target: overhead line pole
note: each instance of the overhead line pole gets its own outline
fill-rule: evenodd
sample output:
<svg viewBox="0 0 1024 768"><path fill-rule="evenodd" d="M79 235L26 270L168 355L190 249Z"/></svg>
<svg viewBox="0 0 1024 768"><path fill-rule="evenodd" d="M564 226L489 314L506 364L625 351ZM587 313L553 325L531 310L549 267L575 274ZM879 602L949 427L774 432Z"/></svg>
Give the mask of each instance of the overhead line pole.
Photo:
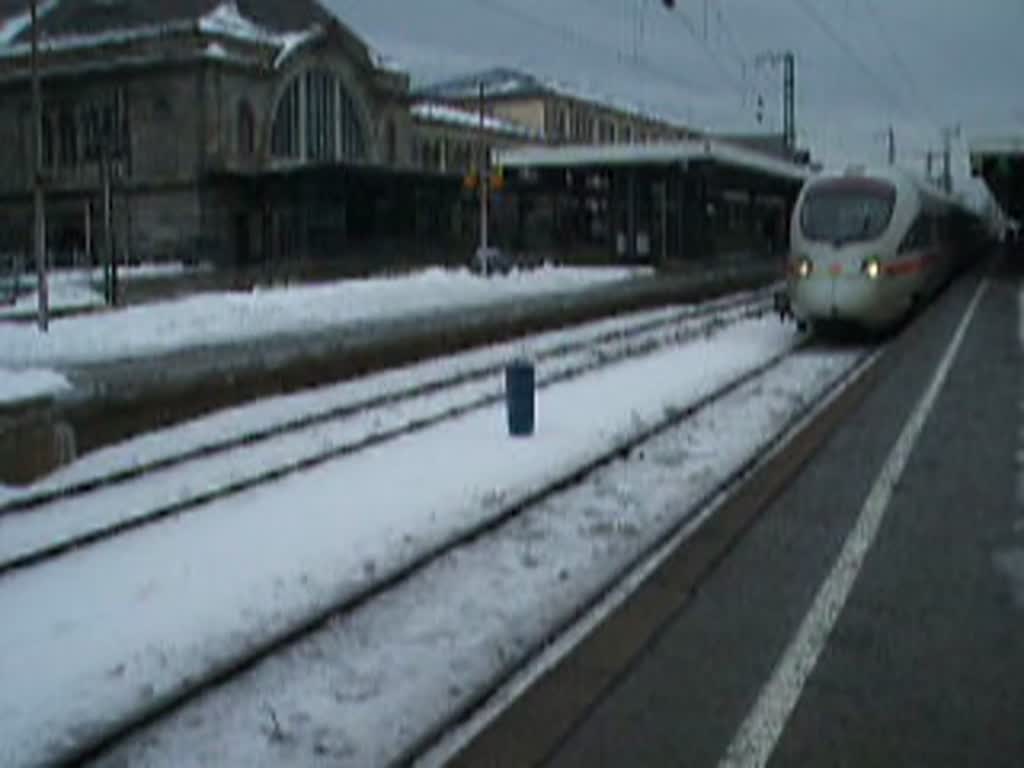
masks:
<svg viewBox="0 0 1024 768"><path fill-rule="evenodd" d="M780 52L766 52L758 55L755 59L755 67L766 61L774 66L781 61L783 65L783 76L784 80L783 95L783 137L786 148L791 151L795 149L796 123L795 105L796 95L795 72L795 55L793 51L788 50Z"/></svg>
<svg viewBox="0 0 1024 768"><path fill-rule="evenodd" d="M49 302L46 257L46 225L43 183L43 168L42 103L39 64L38 0L31 0L31 80L33 127L33 216L34 220L33 235L34 256L37 268L38 324L41 331L48 332L49 318Z"/></svg>

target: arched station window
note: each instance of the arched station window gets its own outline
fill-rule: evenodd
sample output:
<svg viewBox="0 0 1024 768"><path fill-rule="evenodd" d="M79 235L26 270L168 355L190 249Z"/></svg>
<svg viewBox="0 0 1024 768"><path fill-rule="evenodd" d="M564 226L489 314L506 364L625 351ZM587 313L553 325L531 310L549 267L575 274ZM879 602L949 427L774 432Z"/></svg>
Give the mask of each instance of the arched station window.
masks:
<svg viewBox="0 0 1024 768"><path fill-rule="evenodd" d="M366 160L365 136L354 101L339 78L329 70L311 70L295 78L288 86L278 104L272 125L271 142L272 157L307 161Z"/></svg>
<svg viewBox="0 0 1024 768"><path fill-rule="evenodd" d="M240 157L247 159L253 155L255 150L255 120L254 113L250 104L246 101L242 101L239 105L238 114L238 147Z"/></svg>

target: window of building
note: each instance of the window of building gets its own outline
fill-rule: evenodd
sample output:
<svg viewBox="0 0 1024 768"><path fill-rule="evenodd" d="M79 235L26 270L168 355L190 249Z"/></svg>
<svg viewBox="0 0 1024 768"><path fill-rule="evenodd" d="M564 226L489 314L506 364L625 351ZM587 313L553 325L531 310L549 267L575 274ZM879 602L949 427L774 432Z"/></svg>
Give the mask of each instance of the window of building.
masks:
<svg viewBox="0 0 1024 768"><path fill-rule="evenodd" d="M238 115L238 145L240 158L248 158L252 156L255 150L255 120L252 108L248 102L242 101L239 106Z"/></svg>
<svg viewBox="0 0 1024 768"><path fill-rule="evenodd" d="M300 154L300 99L301 81L296 80L287 88L279 103L273 124L271 144L272 153L275 157L290 158L298 158Z"/></svg>
<svg viewBox="0 0 1024 768"><path fill-rule="evenodd" d="M130 173L131 157L131 129L129 112L123 91L117 90L105 96L61 110L58 124L60 164L68 168L85 163L100 163L105 156L118 163L120 174Z"/></svg>
<svg viewBox="0 0 1024 768"><path fill-rule="evenodd" d="M306 138L306 159L319 160L332 160L336 158L337 122L337 102L339 85L336 77L325 71L310 71L305 74L306 100L305 120Z"/></svg>
<svg viewBox="0 0 1024 768"><path fill-rule="evenodd" d="M395 123L393 119L389 119L387 123L386 130L387 162L393 166L397 161L397 131Z"/></svg>
<svg viewBox="0 0 1024 768"><path fill-rule="evenodd" d="M42 115L42 157L41 159L43 168L52 168L54 161L54 138L53 123L49 114Z"/></svg>
<svg viewBox="0 0 1024 768"><path fill-rule="evenodd" d="M633 129L631 124L626 124L624 127L623 136L623 140L627 143L632 143L633 139Z"/></svg>
<svg viewBox="0 0 1024 768"><path fill-rule="evenodd" d="M610 119L600 120L599 131L599 141L602 143L612 143L615 141L616 133L616 127L614 122Z"/></svg>
<svg viewBox="0 0 1024 768"><path fill-rule="evenodd" d="M304 160L358 160L366 157L366 143L354 101L337 76L325 70L312 70L292 81L279 101L271 131L271 153L274 157Z"/></svg>
<svg viewBox="0 0 1024 768"><path fill-rule="evenodd" d="M571 138L576 141L585 140L588 126L587 120L583 110L577 107L573 107L571 125Z"/></svg>
<svg viewBox="0 0 1024 768"><path fill-rule="evenodd" d="M58 117L59 151L59 165L64 168L75 168L78 164L78 143L76 122L74 112L70 109L65 107L60 110Z"/></svg>

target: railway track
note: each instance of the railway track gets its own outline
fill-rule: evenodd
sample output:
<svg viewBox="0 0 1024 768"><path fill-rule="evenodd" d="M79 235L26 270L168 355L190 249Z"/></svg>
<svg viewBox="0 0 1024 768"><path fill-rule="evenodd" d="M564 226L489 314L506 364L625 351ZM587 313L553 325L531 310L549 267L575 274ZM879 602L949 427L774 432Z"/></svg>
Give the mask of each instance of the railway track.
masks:
<svg viewBox="0 0 1024 768"><path fill-rule="evenodd" d="M497 403L503 398L500 379L503 364L484 364L407 387L285 420L104 475L93 476L61 487L25 494L0 505L0 577L30 567L154 523L201 509L209 503L268 484L313 467L378 446ZM589 374L601 368L692 340L770 310L769 294L757 293L681 310L664 317L544 347L534 355L539 366L538 389Z"/></svg>
<svg viewBox="0 0 1024 768"><path fill-rule="evenodd" d="M466 546L471 546L492 536L520 516L558 494L583 483L596 472L625 455L629 454L661 434L678 427L743 387L756 381L784 363L796 350L790 349L759 364L734 377L684 409L668 414L655 424L611 446L595 458L566 475L510 503L485 521L441 542L426 548L391 572L381 574L379 578L357 593L336 602L275 636L267 637L248 652L208 670L206 674L182 683L166 695L155 699L131 717L84 744L67 759L75 762L99 758L116 745L266 660L314 634L342 616L352 615L386 593L409 582L446 556ZM439 732L433 732L408 751L403 761L412 758L439 737ZM645 549L647 554L693 519L688 517L679 522L654 545ZM744 466L731 475L722 487L737 480L750 467ZM477 706L490 695L491 690L474 697L469 709ZM464 710L446 724L446 728L456 724L467 714Z"/></svg>

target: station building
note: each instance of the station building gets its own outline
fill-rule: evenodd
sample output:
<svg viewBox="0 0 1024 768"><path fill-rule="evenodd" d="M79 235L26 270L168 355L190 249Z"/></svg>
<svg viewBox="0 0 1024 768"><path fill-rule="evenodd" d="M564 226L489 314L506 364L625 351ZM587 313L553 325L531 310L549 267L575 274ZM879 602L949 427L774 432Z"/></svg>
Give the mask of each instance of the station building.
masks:
<svg viewBox="0 0 1024 768"><path fill-rule="evenodd" d="M52 0L40 4L40 68L43 94L42 161L50 258L58 263L98 263L112 250L120 261L199 260L243 270L285 264L323 264L367 271L399 263L443 263L469 255L478 237L477 193L465 180L492 156L544 148L643 146L696 140L690 128L597 100L515 70L495 69L413 90L409 75L379 54L315 0L164 0L158 3L84 0ZM0 154L0 255L31 252L33 145L28 0L0 0ZM608 217L581 216L580 206L611 205L608 195L574 195L571 172L561 176L573 213L543 214L550 187L537 188L528 173L517 173L509 189L495 193L493 235L502 247L589 255L596 236L600 259L618 258L612 224L593 224ZM589 183L611 185L609 173L591 174ZM596 225L603 231L577 238ZM560 237L568 224L573 236Z"/></svg>
<svg viewBox="0 0 1024 768"><path fill-rule="evenodd" d="M642 143L693 138L698 134L687 127L638 111L591 97L565 84L544 81L528 73L506 68L494 68L426 86L417 90L414 95L417 99L442 103L468 111L474 111L480 108L489 116L523 125L544 138L547 144L584 144Z"/></svg>
<svg viewBox="0 0 1024 768"><path fill-rule="evenodd" d="M295 248L299 240L314 241L328 224L331 231L373 228L373 209L305 210L276 190L281 184L253 185L256 179L278 180L312 165L349 169L345 176L354 186L337 193L340 201L351 197L371 169L409 167L411 121L407 107L408 75L389 67L339 21L312 0L237 0L174 0L158 3L100 3L84 0L44 3L40 25L43 103L42 162L49 213L49 238L55 254L85 248L104 239L102 210L107 168L112 181L114 239L125 258L158 259L228 258L241 265ZM0 40L0 144L13 150L0 153L0 206L9 238L25 240L32 170L29 23L24 9L6 20Z"/></svg>

